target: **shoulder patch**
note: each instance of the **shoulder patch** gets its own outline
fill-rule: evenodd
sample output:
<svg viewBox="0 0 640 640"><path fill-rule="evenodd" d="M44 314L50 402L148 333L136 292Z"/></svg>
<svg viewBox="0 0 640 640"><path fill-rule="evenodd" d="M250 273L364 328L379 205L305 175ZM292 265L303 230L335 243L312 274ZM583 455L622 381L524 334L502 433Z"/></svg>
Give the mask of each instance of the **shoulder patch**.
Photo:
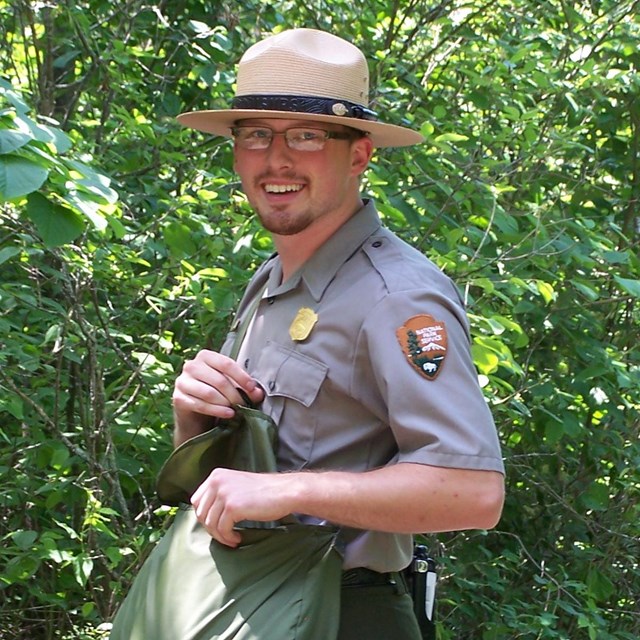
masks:
<svg viewBox="0 0 640 640"><path fill-rule="evenodd" d="M429 380L434 380L439 373L446 357L447 347L447 332L444 322L437 321L433 316L425 314L414 316L407 320L404 325L396 330L396 334L403 351L410 363L421 374Z"/></svg>

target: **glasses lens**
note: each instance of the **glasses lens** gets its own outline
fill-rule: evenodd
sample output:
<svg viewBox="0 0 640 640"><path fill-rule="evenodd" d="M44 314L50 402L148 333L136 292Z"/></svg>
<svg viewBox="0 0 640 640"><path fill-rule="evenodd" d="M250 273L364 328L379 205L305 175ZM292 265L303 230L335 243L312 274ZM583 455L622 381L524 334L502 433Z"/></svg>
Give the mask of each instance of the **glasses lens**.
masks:
<svg viewBox="0 0 640 640"><path fill-rule="evenodd" d="M241 148L252 150L268 149L272 139L273 133L270 129L255 127L235 127L232 131L235 139Z"/></svg>
<svg viewBox="0 0 640 640"><path fill-rule="evenodd" d="M324 148L327 137L327 132L319 129L295 128L290 128L285 134L287 143L290 148L301 151L318 151Z"/></svg>

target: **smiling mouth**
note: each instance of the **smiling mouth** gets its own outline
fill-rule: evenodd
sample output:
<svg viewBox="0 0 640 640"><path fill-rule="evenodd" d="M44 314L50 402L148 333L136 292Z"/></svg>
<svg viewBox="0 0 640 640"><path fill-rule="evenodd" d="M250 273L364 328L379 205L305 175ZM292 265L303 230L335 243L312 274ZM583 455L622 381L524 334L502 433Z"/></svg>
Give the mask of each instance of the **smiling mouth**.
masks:
<svg viewBox="0 0 640 640"><path fill-rule="evenodd" d="M277 184L264 184L264 190L268 193L278 193L276 194L284 193L297 192L303 189L304 185L300 184L289 184L285 185Z"/></svg>

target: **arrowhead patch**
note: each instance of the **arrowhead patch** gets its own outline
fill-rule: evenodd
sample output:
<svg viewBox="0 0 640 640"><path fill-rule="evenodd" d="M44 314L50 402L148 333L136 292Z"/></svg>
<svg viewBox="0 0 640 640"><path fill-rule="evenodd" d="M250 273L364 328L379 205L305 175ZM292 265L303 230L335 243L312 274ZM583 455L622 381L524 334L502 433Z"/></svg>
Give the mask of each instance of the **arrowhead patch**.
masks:
<svg viewBox="0 0 640 640"><path fill-rule="evenodd" d="M397 329L396 334L403 351L409 361L419 373L430 380L434 380L438 375L446 357L447 347L447 334L445 324L435 319L430 315L424 315L412 316L402 327Z"/></svg>

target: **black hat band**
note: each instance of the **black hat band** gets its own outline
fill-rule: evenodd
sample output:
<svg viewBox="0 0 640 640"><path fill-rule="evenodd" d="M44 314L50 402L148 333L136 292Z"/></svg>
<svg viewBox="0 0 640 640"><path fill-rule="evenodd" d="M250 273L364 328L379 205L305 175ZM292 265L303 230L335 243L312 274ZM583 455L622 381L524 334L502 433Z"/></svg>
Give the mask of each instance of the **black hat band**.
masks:
<svg viewBox="0 0 640 640"><path fill-rule="evenodd" d="M233 98L232 109L281 111L354 118L362 120L374 121L378 119L375 112L360 105L352 102L327 98L284 95L246 95Z"/></svg>

